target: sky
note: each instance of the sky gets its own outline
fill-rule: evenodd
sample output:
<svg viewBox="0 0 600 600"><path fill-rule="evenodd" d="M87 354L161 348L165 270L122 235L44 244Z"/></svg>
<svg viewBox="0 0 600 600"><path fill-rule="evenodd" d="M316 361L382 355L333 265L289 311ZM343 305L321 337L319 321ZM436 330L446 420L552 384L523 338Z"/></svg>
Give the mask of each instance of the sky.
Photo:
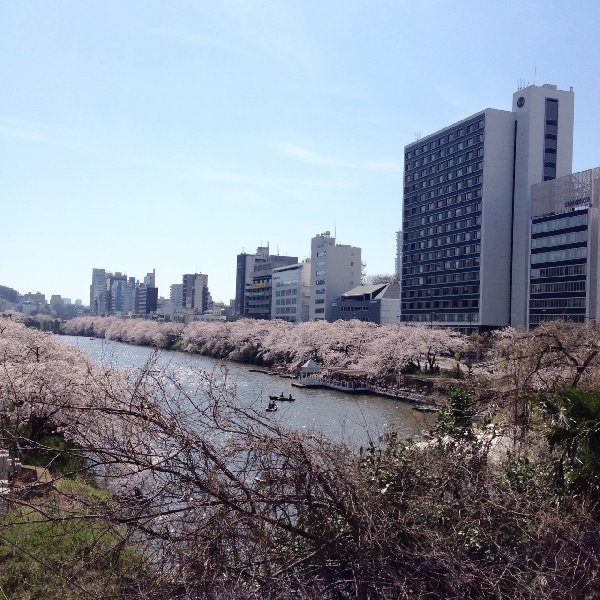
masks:
<svg viewBox="0 0 600 600"><path fill-rule="evenodd" d="M182 273L206 272L213 299L228 302L235 294L236 254L269 244L272 253L308 258L311 237L329 229L338 242L361 247L367 275L394 271L395 233L401 226L404 145L488 107L511 110L512 95L519 85L552 83L575 92L574 172L600 165L599 1L575 1L356 0L168 0L36 1L0 2L0 284L25 292L56 294L88 302L93 267L141 278L155 268L159 295L168 297L170 284L181 282Z"/></svg>

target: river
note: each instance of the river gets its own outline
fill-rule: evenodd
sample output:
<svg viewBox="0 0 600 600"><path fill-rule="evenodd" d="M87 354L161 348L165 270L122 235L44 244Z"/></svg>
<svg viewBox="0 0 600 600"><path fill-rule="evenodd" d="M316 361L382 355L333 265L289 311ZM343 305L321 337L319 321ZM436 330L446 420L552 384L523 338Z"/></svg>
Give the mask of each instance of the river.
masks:
<svg viewBox="0 0 600 600"><path fill-rule="evenodd" d="M343 441L352 445L365 445L372 439L376 444L386 432L396 431L401 440L421 436L422 431L430 428L435 420L433 415L414 411L409 404L391 399L372 395L350 394L324 389L306 389L291 387L292 380L249 371L251 366L187 353L161 350L158 356L158 366L174 370L181 380L193 382L199 369L221 372L222 368L227 368L229 381L235 386L239 400L245 404L252 404L261 409L266 408L270 395L292 394L296 401L279 403L279 410L275 413L270 413L270 417L280 421L287 426L304 431L321 432L332 440ZM142 368L153 353L153 349L118 342L72 336L59 336L63 342L82 349L96 362L106 362L124 368Z"/></svg>

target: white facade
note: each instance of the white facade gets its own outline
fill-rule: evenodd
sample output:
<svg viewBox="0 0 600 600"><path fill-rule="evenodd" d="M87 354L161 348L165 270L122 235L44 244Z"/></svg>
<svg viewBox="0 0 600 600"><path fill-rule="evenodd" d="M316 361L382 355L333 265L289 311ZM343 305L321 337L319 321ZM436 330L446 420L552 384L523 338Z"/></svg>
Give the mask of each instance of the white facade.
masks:
<svg viewBox="0 0 600 600"><path fill-rule="evenodd" d="M480 236L479 320L472 319L471 324L486 327L508 326L510 322L510 293L512 206L513 154L514 144L514 117L511 112L492 109L484 110L485 120L483 161L483 175L481 199Z"/></svg>
<svg viewBox="0 0 600 600"><path fill-rule="evenodd" d="M311 293L309 317L309 321L330 320L331 314L331 303L338 298L346 291L353 288L361 283L361 248L345 245L336 245L334 237L327 231L314 237L311 241Z"/></svg>
<svg viewBox="0 0 600 600"><path fill-rule="evenodd" d="M396 248L395 269L395 273L396 277L400 282L402 271L402 230L398 230L396 233Z"/></svg>
<svg viewBox="0 0 600 600"><path fill-rule="evenodd" d="M531 209L531 186L547 180L561 177L572 173L574 108L574 92L557 90L556 86L547 84L541 86L530 86L514 93L513 98L512 113L516 119L514 208L511 312L511 325L524 329L526 325L529 279L529 248ZM548 133L547 99L556 102L558 110L557 133ZM554 172L549 172L544 165L555 162ZM556 151L550 157L547 152L548 149ZM550 135L556 135L555 141L546 137ZM555 161L546 160L555 156Z"/></svg>
<svg viewBox="0 0 600 600"><path fill-rule="evenodd" d="M311 261L308 259L302 263L290 265L273 269L272 278L272 294L271 319L280 319L292 322L304 322L309 320L310 302Z"/></svg>
<svg viewBox="0 0 600 600"><path fill-rule="evenodd" d="M170 298L171 304L175 307L182 308L183 304L183 284L172 284L170 287Z"/></svg>

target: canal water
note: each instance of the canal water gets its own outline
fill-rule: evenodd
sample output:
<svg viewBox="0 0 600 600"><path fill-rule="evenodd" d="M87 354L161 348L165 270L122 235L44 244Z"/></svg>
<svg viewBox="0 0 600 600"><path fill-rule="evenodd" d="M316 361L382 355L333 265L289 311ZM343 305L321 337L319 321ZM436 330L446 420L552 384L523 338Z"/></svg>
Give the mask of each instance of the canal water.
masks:
<svg viewBox="0 0 600 600"><path fill-rule="evenodd" d="M225 368L228 380L235 387L237 398L245 405L252 404L259 410L264 410L269 402L269 395L292 394L296 402L280 402L278 411L268 416L291 428L308 432L322 433L332 440L345 442L353 446L366 445L371 440L378 446L386 434L396 431L400 439L418 438L434 424L435 417L430 414L415 412L409 404L387 398L361 394L350 394L324 389L305 389L293 387L292 380L249 371L252 366L179 352L161 350L158 354L158 366L172 370L184 382L188 381L192 390L199 370L207 370L222 378ZM125 368L142 368L153 353L154 349L117 342L71 336L59 336L63 342L82 349L96 362L103 362Z"/></svg>

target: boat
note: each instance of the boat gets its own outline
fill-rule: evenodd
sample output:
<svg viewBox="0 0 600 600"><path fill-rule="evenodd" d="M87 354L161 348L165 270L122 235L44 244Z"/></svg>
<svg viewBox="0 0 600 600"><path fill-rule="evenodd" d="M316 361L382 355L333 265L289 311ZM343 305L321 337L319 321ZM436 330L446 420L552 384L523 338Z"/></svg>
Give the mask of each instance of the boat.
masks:
<svg viewBox="0 0 600 600"><path fill-rule="evenodd" d="M412 408L417 411L422 412L439 412L440 410L439 406L431 405L420 404L418 405L414 405Z"/></svg>
<svg viewBox="0 0 600 600"><path fill-rule="evenodd" d="M266 412L274 412L278 410L278 407L275 403L271 404L266 408Z"/></svg>
<svg viewBox="0 0 600 600"><path fill-rule="evenodd" d="M271 395L270 394L269 399L273 401L295 401L295 398L291 397L291 394L287 397L286 397L282 395L279 396Z"/></svg>

